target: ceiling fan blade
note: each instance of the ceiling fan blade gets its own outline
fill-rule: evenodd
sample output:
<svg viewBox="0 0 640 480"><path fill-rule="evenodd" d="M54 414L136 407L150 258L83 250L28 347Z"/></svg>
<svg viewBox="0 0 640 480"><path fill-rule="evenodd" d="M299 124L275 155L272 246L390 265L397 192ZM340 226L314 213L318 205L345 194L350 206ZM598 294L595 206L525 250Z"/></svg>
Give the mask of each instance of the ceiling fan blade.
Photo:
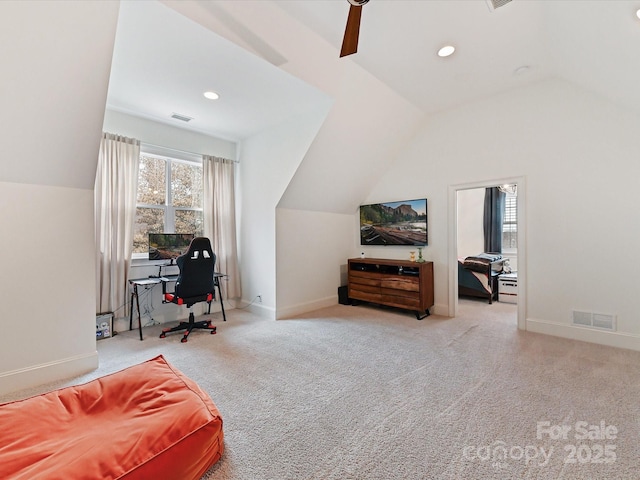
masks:
<svg viewBox="0 0 640 480"><path fill-rule="evenodd" d="M352 4L349 11L340 57L342 57L353 54L357 52L360 25L362 10L362 6L357 6Z"/></svg>

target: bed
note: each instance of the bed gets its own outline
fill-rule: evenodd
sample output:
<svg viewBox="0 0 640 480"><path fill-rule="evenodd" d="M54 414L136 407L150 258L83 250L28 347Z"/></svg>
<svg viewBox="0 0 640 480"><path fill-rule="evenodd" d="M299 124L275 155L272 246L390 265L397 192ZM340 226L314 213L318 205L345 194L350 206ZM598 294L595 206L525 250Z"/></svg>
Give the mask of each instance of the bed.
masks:
<svg viewBox="0 0 640 480"><path fill-rule="evenodd" d="M487 299L490 305L497 296L497 280L498 276L503 270L504 259L501 254L489 253L482 253L477 255L458 259L458 295L477 297Z"/></svg>
<svg viewBox="0 0 640 480"><path fill-rule="evenodd" d="M53 479L127 479L197 480L220 458L224 450L221 416L211 399L198 385L169 364L161 355L148 361L82 385L69 387L26 399L0 405L0 478L14 480Z"/></svg>

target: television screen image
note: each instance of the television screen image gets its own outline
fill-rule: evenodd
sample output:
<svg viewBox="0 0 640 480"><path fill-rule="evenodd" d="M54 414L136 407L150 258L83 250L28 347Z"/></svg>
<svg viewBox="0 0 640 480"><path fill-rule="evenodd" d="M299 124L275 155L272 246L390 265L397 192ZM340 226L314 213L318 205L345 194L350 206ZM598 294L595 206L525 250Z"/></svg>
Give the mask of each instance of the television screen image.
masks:
<svg viewBox="0 0 640 480"><path fill-rule="evenodd" d="M360 231L361 245L405 245L426 246L428 241L427 222L427 199L412 200L365 205L360 206Z"/></svg>
<svg viewBox="0 0 640 480"><path fill-rule="evenodd" d="M149 233L149 260L173 260L187 251L191 241L195 235L193 234L187 234Z"/></svg>

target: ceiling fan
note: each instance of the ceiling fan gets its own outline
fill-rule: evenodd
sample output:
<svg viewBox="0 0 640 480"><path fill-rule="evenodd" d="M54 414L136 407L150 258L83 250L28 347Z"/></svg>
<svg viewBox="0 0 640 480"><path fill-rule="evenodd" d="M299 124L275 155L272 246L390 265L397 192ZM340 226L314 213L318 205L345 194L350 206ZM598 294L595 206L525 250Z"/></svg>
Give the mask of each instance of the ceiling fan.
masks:
<svg viewBox="0 0 640 480"><path fill-rule="evenodd" d="M346 25L340 57L348 56L357 52L360 25L362 10L362 6L370 0L347 0L350 4L350 8Z"/></svg>

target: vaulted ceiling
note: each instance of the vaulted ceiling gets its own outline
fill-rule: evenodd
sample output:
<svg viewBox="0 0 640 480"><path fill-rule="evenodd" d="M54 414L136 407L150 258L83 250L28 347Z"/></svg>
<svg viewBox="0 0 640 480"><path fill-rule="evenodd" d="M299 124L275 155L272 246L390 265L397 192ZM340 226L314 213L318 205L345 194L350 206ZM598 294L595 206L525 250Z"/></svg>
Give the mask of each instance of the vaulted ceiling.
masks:
<svg viewBox="0 0 640 480"><path fill-rule="evenodd" d="M435 112L553 76L561 77L614 100L640 110L640 35L639 1L607 0L513 0L495 9L490 8L491 0L372 0L363 6L359 50L350 58L427 113ZM348 8L347 1L306 0L302 1L276 0L277 4L339 49ZM454 45L457 51L449 58L440 58L435 54L442 45Z"/></svg>
<svg viewBox="0 0 640 480"><path fill-rule="evenodd" d="M427 115L548 78L560 77L640 112L640 20L636 15L640 1L614 0L514 0L496 9L489 8L489 0L372 0L363 7L358 53L339 60L357 64ZM309 34L317 36L338 54L349 8L348 0L259 0L261 17L249 14L248 1L163 1L171 10L153 2L122 2L108 102L108 107L228 138L241 139L289 116L312 109L324 98L299 79L286 73L295 59L263 31L267 28L292 42L306 43ZM458 49L450 58L439 58L435 51L449 43ZM216 89L222 98L215 103L202 101L203 90ZM169 118L174 111L195 118L188 125ZM201 24L197 29L176 10ZM279 24L283 11L293 23ZM312 63L314 52L309 48L307 62ZM246 4L241 13L237 3ZM295 37L296 29L306 34Z"/></svg>
<svg viewBox="0 0 640 480"><path fill-rule="evenodd" d="M271 125L280 123L293 116L302 114L327 101L327 97L305 83L212 31L156 1L121 1L106 108L229 140L238 140L252 135ZM207 91L214 91L221 96L216 100L208 100L202 95ZM190 3L190 7L214 6L208 4ZM219 18L206 13L205 18ZM172 118L176 114L183 119Z"/></svg>

